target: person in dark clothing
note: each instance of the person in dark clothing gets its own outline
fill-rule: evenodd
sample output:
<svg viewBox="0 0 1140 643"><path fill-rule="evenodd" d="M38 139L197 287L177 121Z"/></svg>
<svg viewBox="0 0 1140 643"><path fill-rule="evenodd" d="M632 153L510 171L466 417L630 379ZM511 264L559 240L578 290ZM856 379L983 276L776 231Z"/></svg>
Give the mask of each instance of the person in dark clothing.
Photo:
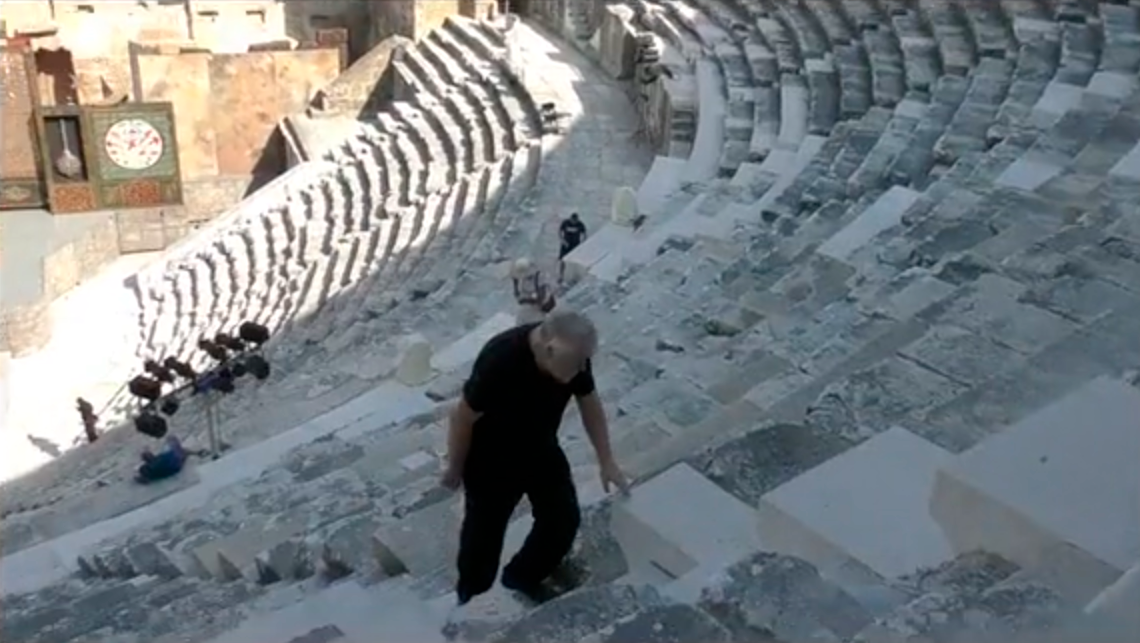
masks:
<svg viewBox="0 0 1140 643"><path fill-rule="evenodd" d="M98 416L95 414L94 409L90 402L81 397L77 399L77 409L80 414L86 437L89 443L94 443L99 437L97 429Z"/></svg>
<svg viewBox="0 0 1140 643"><path fill-rule="evenodd" d="M559 230L560 242L559 267L559 285L564 281L565 264L564 258L581 244L587 234L587 228L576 213L572 213L569 217L561 222Z"/></svg>
<svg viewBox="0 0 1140 643"><path fill-rule="evenodd" d="M543 582L557 569L572 546L581 519L571 468L556 438L567 403L574 396L600 465L603 488L627 489L627 481L611 455L605 411L595 390L590 361L597 345L596 329L586 317L572 311L554 310L543 322L518 326L491 338L481 351L450 418L448 465L441 482L447 489L465 488L465 514L461 530L456 593L460 607L492 587L497 573L506 529L514 508L525 494L531 505L535 523L522 548L504 568L501 581L504 586L540 602L546 590Z"/></svg>
<svg viewBox="0 0 1140 643"><path fill-rule="evenodd" d="M171 477L179 473L183 468L190 455L201 455L201 452L190 452L185 449L177 437L169 436L166 440L166 448L157 455L149 450L142 451L141 458L143 462L137 469L135 480L141 484L146 484Z"/></svg>

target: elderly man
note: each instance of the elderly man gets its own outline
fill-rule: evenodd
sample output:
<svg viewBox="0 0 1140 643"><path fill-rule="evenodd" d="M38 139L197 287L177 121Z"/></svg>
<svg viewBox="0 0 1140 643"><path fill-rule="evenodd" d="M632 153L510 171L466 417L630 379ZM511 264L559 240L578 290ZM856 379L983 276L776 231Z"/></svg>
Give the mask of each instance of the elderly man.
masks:
<svg viewBox="0 0 1140 643"><path fill-rule="evenodd" d="M496 576L508 521L523 495L528 496L535 523L520 552L503 568L502 585L541 603L549 589L543 582L557 569L572 546L581 518L570 466L556 436L567 404L573 395L598 459L604 490L614 486L626 491L627 483L610 450L606 415L595 389L590 360L597 347L597 330L585 316L574 312L555 310L541 323L519 326L491 338L481 351L450 419L448 466L441 483L449 489L465 488L465 514L460 536L457 593L459 606L491 588Z"/></svg>

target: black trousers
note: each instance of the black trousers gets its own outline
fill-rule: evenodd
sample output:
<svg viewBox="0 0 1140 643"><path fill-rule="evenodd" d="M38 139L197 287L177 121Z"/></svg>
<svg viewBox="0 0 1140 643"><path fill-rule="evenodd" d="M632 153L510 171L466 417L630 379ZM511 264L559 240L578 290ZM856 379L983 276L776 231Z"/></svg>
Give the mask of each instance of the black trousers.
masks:
<svg viewBox="0 0 1140 643"><path fill-rule="evenodd" d="M551 575L570 551L580 524L580 509L569 464L562 450L556 446L533 458L509 465L470 461L464 472L465 513L460 536L457 594L462 602L487 591L493 586L498 571L506 530L512 514L524 494L531 504L534 524L521 549L504 568L503 576L511 585L524 587L536 585Z"/></svg>

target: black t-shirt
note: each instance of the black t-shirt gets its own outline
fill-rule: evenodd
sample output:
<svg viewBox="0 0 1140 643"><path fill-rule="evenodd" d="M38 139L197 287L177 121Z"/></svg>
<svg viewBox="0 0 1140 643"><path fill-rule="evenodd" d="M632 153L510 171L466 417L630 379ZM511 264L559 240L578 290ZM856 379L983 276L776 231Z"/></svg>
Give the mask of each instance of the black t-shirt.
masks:
<svg viewBox="0 0 1140 643"><path fill-rule="evenodd" d="M595 391L595 384L588 360L583 371L567 384L562 384L538 368L528 335L538 324L527 324L505 331L490 339L480 352L463 390L464 399L473 410L482 414L474 426L471 448L468 458L486 462L506 457L536 455L546 447L557 447L557 433L567 404L572 396L586 396Z"/></svg>
<svg viewBox="0 0 1140 643"><path fill-rule="evenodd" d="M560 228L561 238L564 245L575 246L579 245L586 233L586 226L579 220L566 219L562 221Z"/></svg>

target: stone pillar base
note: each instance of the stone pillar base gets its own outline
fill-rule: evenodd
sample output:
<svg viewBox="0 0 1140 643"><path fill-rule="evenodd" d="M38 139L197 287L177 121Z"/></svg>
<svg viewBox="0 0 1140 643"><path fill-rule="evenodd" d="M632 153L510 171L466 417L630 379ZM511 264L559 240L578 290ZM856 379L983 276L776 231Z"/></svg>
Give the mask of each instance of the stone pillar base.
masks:
<svg viewBox="0 0 1140 643"><path fill-rule="evenodd" d="M52 333L52 322L49 301L41 301L31 304L16 306L0 312L0 351L8 351L14 359L37 352L49 343Z"/></svg>

